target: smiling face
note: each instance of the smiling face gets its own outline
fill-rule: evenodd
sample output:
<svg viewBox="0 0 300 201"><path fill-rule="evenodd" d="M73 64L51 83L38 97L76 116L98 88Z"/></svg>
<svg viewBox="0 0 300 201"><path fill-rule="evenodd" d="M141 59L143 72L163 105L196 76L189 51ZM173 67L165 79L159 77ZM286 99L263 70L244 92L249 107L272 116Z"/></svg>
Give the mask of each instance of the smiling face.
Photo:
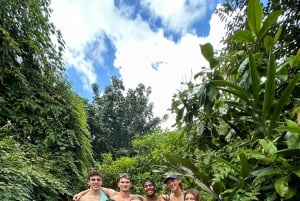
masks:
<svg viewBox="0 0 300 201"><path fill-rule="evenodd" d="M100 176L96 175L97 176L91 176L88 181L88 184L92 190L96 190L94 191L100 190L100 189L102 185L102 178Z"/></svg>
<svg viewBox="0 0 300 201"><path fill-rule="evenodd" d="M169 190L173 192L180 188L180 186L181 180L177 179L169 178L171 179L169 179L165 182Z"/></svg>
<svg viewBox="0 0 300 201"><path fill-rule="evenodd" d="M151 197L155 196L156 190L155 186L154 185L151 181L145 181L143 187L144 191L147 196L147 197Z"/></svg>

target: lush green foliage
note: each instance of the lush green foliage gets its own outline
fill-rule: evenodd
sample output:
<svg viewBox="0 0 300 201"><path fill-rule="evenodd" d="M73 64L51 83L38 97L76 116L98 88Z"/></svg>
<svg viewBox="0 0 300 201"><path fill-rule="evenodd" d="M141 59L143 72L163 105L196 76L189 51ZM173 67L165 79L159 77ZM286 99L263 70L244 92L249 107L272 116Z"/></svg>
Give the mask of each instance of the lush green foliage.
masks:
<svg viewBox="0 0 300 201"><path fill-rule="evenodd" d="M152 116L152 105L147 103L151 90L141 84L134 90L130 90L125 94L122 81L112 77L112 86L107 87L101 96L96 85L92 86L95 93L93 104L89 104L71 92L70 86L63 76L64 69L61 58L64 43L59 34L48 21L50 13L48 0L26 0L21 3L14 1L1 1L0 36L0 169L0 200L71 200L71 195L84 187L86 173L92 168L100 170L104 177L104 186L116 189L116 179L121 172L127 172L132 175L134 184L133 193L142 193L141 183L147 176L156 180L161 193L167 193L166 187L160 182L165 172L177 172L182 174L184 188L196 187L200 189L205 200L296 200L300 196L299 183L300 172L299 155L300 151L299 106L300 53L298 43L292 43L287 33L298 33L290 24L300 21L298 15L291 15L299 8L276 10L278 6L285 8L291 8L285 0L282 5L275 3L263 8L258 0L250 1L244 15L238 15L238 19L244 19L235 24L237 29L231 29L226 42L227 48L222 56L216 56L211 44L204 44L200 46L202 54L210 64L195 76L195 81L186 83L186 89L175 95L172 107L177 116L177 124L180 130L172 132L156 131L161 120ZM88 127L90 130L94 154L101 164L93 163ZM57 48L50 40L51 34L57 34L58 39ZM282 14L288 16L282 27L277 22ZM85 111L83 106L87 106L87 117ZM238 5L246 5L246 1L238 1L244 3ZM298 113L298 125L295 121ZM295 34L295 41L299 34Z"/></svg>
<svg viewBox="0 0 300 201"><path fill-rule="evenodd" d="M186 152L189 148L189 141L185 133L177 132L160 132L158 131L151 134L143 135L135 135L133 142L133 147L136 153L134 157L121 157L116 160L113 159L111 154L103 154L103 160L100 165L99 170L103 173L104 179L104 186L116 189L116 179L111 179L118 177L119 173L125 172L129 173L132 177L134 185L131 193L138 193L143 194L142 183L145 178L149 177L153 179L157 182L157 186L160 193L168 193L166 186L162 184L163 177L165 172L175 171L177 167L171 167L168 161L166 160L165 155L176 153L177 156L184 157L190 157L191 152ZM186 183L187 187L190 183Z"/></svg>
<svg viewBox="0 0 300 201"><path fill-rule="evenodd" d="M60 35L49 21L49 0L27 0L25 1L1 1L0 12L0 95L0 143L1 147L0 170L0 200L70 200L72 195L82 183L81 173L92 166L93 160L88 137L88 133L84 108L84 101L73 93L70 86L63 76L64 68L61 57L64 43ZM51 37L54 33L57 37L57 47L52 42Z"/></svg>
<svg viewBox="0 0 300 201"><path fill-rule="evenodd" d="M202 54L208 61L210 65L208 70L195 76L196 80L200 78L200 82L187 82L187 89L179 93L174 99L172 107L177 114L177 123L186 130L197 143L199 149L204 150L213 162L210 170L204 171L193 164L197 161L181 159L172 155L168 156L169 160L178 166L184 166L193 172L200 187L208 192L219 200L273 200L284 199L297 200L300 195L300 190L298 186L300 166L298 160L298 154L293 155L294 151L299 153L299 136L294 123L291 130L288 122L288 128L275 129L284 125L285 119L295 119L299 108L299 86L300 50L294 56L288 52L284 58L276 50L276 43L281 40L282 29L276 22L282 11L276 10L263 17L263 10L258 0L252 0L246 9L247 15L245 28L237 30L228 40L228 44L239 44L235 46L230 46L225 55L218 57L214 55L213 49L210 44L201 45ZM224 71L228 66L230 60L230 69L238 69L233 71ZM274 27L278 28L274 33ZM239 47L238 52L235 47ZM193 96L189 94L197 94Z"/></svg>
<svg viewBox="0 0 300 201"><path fill-rule="evenodd" d="M279 40L277 42L275 48L276 53L279 58L284 58L291 55L296 55L297 51L300 46L300 32L299 28L300 20L297 13L299 13L300 5L300 1L288 0L267 0L263 1L265 6L263 7L262 11L266 16L274 11L282 10L282 17L278 19L278 24L280 24L282 28L282 33ZM222 20L226 22L227 37L224 41L227 47L225 50L230 52L234 49L236 50L237 54L235 58L231 57L225 62L229 64L223 67L224 74L227 71L230 75L230 72L233 76L237 70L235 65L230 65L233 62L240 58L238 50L240 49L241 44L236 41L232 40L230 41L226 40L233 35L235 31L244 27L247 26L246 18L247 10L243 8L247 6L248 0L226 0L223 7L219 8L217 11ZM269 27L268 31L271 35L275 35L277 29L276 25L271 27Z"/></svg>
<svg viewBox="0 0 300 201"><path fill-rule="evenodd" d="M151 88L146 88L143 84L139 84L136 89L129 89L126 93L122 81L112 76L112 85L105 88L103 94L99 94L97 85L93 85L95 96L92 103L88 108L88 122L92 139L93 139L92 143L95 156L100 160L101 153L112 153L114 157L127 156L134 154L132 149L131 142L135 134L139 134L144 135L153 131L159 128L158 126L161 121L159 117L154 117L152 111L153 105L149 101L149 96L151 92Z"/></svg>

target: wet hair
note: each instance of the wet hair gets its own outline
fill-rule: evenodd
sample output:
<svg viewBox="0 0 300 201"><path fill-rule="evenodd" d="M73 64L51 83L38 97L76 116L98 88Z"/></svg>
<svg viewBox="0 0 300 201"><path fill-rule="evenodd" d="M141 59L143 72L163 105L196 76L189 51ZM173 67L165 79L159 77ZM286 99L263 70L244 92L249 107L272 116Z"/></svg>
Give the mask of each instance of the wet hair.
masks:
<svg viewBox="0 0 300 201"><path fill-rule="evenodd" d="M131 183L132 181L132 180L129 174L127 173L123 173L121 174L120 174L117 180L117 182L119 182L121 178L129 179Z"/></svg>
<svg viewBox="0 0 300 201"><path fill-rule="evenodd" d="M132 201L135 200L144 201L143 197L142 197L138 195L133 195L135 196L132 196L130 200Z"/></svg>
<svg viewBox="0 0 300 201"><path fill-rule="evenodd" d="M152 183L153 186L156 187L156 185L154 181L155 180L153 180L150 178L145 178L143 181L142 185L144 186L146 182L148 182Z"/></svg>
<svg viewBox="0 0 300 201"><path fill-rule="evenodd" d="M102 178L102 176L99 171L93 170L89 172L88 175L87 179L89 180L91 177L96 176L100 176L98 177Z"/></svg>
<svg viewBox="0 0 300 201"><path fill-rule="evenodd" d="M185 191L184 196L184 200L187 194L192 194L194 196L195 200L196 201L202 201L201 195L199 191L197 189L191 188L193 189L189 189Z"/></svg>

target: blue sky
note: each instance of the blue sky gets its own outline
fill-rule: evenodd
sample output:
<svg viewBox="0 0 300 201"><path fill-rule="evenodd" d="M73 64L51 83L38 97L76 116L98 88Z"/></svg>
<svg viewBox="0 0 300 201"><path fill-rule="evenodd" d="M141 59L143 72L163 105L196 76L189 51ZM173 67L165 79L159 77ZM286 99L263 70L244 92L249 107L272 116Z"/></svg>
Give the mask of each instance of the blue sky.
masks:
<svg viewBox="0 0 300 201"><path fill-rule="evenodd" d="M139 83L152 87L152 93L149 101L154 103L154 114L161 117L169 112L167 111L171 104L172 95L182 88L181 82L191 80L194 74L200 71L202 66L207 66L207 63L201 55L199 45L209 42L218 50L222 47L220 41L224 34L224 27L217 15L213 14L217 6L222 0L110 0L52 0L51 6L53 10L51 20L61 32L66 44L64 59L66 66L68 78L72 84L73 90L81 96L91 100L93 95L91 88L91 83L97 83L102 91L110 83L110 77L116 76L122 79L126 89L136 88ZM169 122L166 122L165 127L169 127L175 121L171 116Z"/></svg>

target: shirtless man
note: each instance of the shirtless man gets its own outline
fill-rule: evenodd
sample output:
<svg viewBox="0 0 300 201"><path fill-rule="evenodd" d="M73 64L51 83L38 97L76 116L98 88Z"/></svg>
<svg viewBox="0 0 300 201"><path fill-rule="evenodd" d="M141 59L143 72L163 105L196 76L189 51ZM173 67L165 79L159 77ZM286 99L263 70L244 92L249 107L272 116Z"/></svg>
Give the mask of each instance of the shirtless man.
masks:
<svg viewBox="0 0 300 201"><path fill-rule="evenodd" d="M97 171L92 171L88 173L88 178L87 182L90 188L89 187L89 191L80 198L79 201L107 201L108 197L101 191L102 182L102 178L101 174Z"/></svg>
<svg viewBox="0 0 300 201"><path fill-rule="evenodd" d="M183 190L181 181L178 175L173 173L166 175L163 182L167 185L168 188L171 192L169 201L184 201L184 190Z"/></svg>
<svg viewBox="0 0 300 201"><path fill-rule="evenodd" d="M157 196L157 190L155 182L151 179L149 178L145 178L142 184L143 186L143 190L146 196L146 198L144 198L144 201L169 201L169 195L163 195Z"/></svg>
<svg viewBox="0 0 300 201"><path fill-rule="evenodd" d="M132 185L132 183L130 175L126 173L123 173L122 175L121 173L117 181L117 184L119 188L119 192L112 189L108 188L101 187L101 190L105 192L110 198L111 200L118 201L131 201L130 192ZM82 197L90 191L90 189L88 189L83 191L82 191L77 194L73 196L73 200L76 201L82 201L80 198Z"/></svg>
<svg viewBox="0 0 300 201"><path fill-rule="evenodd" d="M116 201L130 201L131 199L130 191L132 186L132 181L130 175L126 173L122 173L124 174L120 174L118 179L117 181L117 185L119 189L119 192L109 188L106 188L102 187L102 189L105 193L109 195L110 199Z"/></svg>
<svg viewBox="0 0 300 201"><path fill-rule="evenodd" d="M156 187L155 183L152 179L148 178L146 178L145 180L144 178L143 185L143 189L146 196L145 201L161 201L161 198L157 197L156 192Z"/></svg>

